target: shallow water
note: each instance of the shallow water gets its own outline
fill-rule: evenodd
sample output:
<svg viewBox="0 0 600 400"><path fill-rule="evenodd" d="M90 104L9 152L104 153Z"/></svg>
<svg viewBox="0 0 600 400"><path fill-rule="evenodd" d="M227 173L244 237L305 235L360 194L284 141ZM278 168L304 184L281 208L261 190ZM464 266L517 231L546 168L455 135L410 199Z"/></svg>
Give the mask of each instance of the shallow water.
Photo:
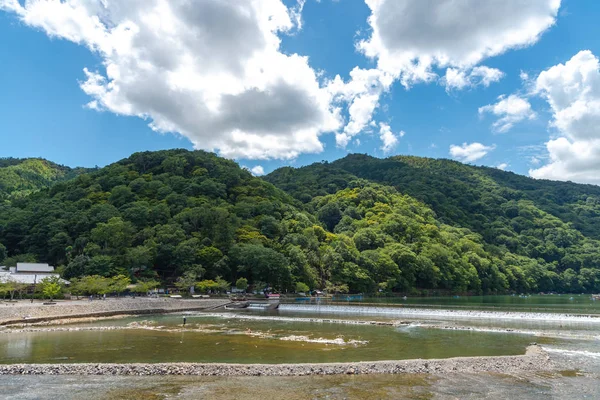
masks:
<svg viewBox="0 0 600 400"><path fill-rule="evenodd" d="M207 398L224 400L246 398L260 398L293 400L316 399L340 400L345 399L514 399L532 400L537 399L598 399L598 385L595 377L567 376L560 374L526 374L519 376L491 374L451 374L443 376L403 375L323 376L301 377L231 377L227 378L199 377L171 377L42 376L38 377L24 376L12 377L0 376L0 385L3 399L9 400L38 399L76 399L89 398L92 392L95 399L142 399L146 400L192 398Z"/></svg>
<svg viewBox="0 0 600 400"><path fill-rule="evenodd" d="M600 324L598 319L571 319L568 315L528 313L515 314L510 318L494 318L503 315L472 311L467 319L458 312L429 311L407 316L401 312L373 313L373 309L356 309L283 307L277 312L260 311L204 313L186 313L187 323L185 329L181 326L183 314L136 317L57 326L58 329L75 328L84 330L66 332L62 331L0 333L0 363L32 362L49 363L72 362L167 362L172 361L265 363L359 361L388 359L430 358L476 355L522 354L530 342L540 343L560 369L555 373L523 373L518 375L468 374L448 374L444 376L390 375L310 377L152 377L50 376L32 377L10 376L0 377L0 396L7 399L86 398L92 390L95 398L107 399L128 398L158 399L169 398L204 398L235 399L245 397L336 399L371 398L416 399L482 399L519 398L600 399ZM102 327L120 327L125 329L94 330ZM392 325L369 325L373 321Z"/></svg>
<svg viewBox="0 0 600 400"><path fill-rule="evenodd" d="M181 315L161 316L149 316L88 324L76 325L82 328L101 326L122 326L136 329L24 332L0 334L0 363L121 362L200 362L267 363L336 362L424 358L442 358L462 356L507 355L523 354L527 345L533 340L529 335L510 335L494 332L461 331L422 329L417 326L380 326L301 321L278 320L276 316L258 320L234 318L234 314L208 315L198 313L187 316L187 325L183 328ZM551 345L556 340L549 338L544 341Z"/></svg>

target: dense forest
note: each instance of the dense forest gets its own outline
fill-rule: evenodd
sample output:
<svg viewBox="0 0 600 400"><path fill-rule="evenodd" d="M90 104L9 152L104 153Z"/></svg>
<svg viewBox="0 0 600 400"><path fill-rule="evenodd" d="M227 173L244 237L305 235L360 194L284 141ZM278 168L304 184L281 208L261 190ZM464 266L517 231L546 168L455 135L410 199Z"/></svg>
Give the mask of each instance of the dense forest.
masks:
<svg viewBox="0 0 600 400"><path fill-rule="evenodd" d="M125 275L136 281L155 279L169 284L182 279L233 283L243 277L254 287L272 286L282 291L304 288L371 293L419 293L423 291L448 293L563 292L600 291L600 187L536 180L489 168L470 166L451 161L408 157L375 158L364 155L351 155L332 163L319 163L298 169L280 168L261 180L232 162L202 151L171 150L136 154L115 164L56 182L29 195L7 196L0 206L0 264L12 266L20 260L43 261L57 266L66 279L95 275L110 277ZM7 161L0 169L0 177L3 170L15 167Z"/></svg>
<svg viewBox="0 0 600 400"><path fill-rule="evenodd" d="M0 158L0 203L5 201L10 198L23 197L40 189L48 187L58 181L70 179L89 170L80 168L75 169L55 164L46 160L40 159L32 159Z"/></svg>

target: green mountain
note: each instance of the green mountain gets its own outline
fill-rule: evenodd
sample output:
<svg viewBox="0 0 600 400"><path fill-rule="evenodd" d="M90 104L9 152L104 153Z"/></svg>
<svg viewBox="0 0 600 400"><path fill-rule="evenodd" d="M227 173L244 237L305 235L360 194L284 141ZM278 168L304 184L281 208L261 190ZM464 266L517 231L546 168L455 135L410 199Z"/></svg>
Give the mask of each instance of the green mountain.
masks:
<svg viewBox="0 0 600 400"><path fill-rule="evenodd" d="M600 252L598 248L600 232L600 186L537 180L492 168L471 166L453 161L401 156L379 159L371 156L355 154L331 163L320 163L298 169L282 168L271 173L265 179L286 191L312 208L313 198L334 193L363 181L374 182L391 187L424 203L434 211L438 221L455 227L466 228L475 233L484 241L486 250L494 254L514 254L534 261L540 268L528 281L529 290L553 290L578 291L583 288L591 288L590 281L597 282L600 265Z"/></svg>
<svg viewBox="0 0 600 400"><path fill-rule="evenodd" d="M83 172L83 169L72 169L68 167L58 165L43 159L32 158L28 159L0 158L0 202L13 198L23 197L40 189L49 187L56 182L72 178Z"/></svg>
<svg viewBox="0 0 600 400"><path fill-rule="evenodd" d="M235 163L201 151L171 150L135 154L127 159L0 205L0 263L10 265L21 259L45 261L59 266L66 279L86 275L128 275L135 279L156 278L169 283L184 275L193 279L224 279L232 283L242 276L258 287L267 283L281 290L293 290L296 286L356 292L396 292L481 293L551 291L600 291L600 244L595 224L598 187L539 181L491 169L468 166L445 160L432 160L410 157L395 157L383 160L354 154L333 163L316 164L299 169L281 168L263 179L256 178Z"/></svg>

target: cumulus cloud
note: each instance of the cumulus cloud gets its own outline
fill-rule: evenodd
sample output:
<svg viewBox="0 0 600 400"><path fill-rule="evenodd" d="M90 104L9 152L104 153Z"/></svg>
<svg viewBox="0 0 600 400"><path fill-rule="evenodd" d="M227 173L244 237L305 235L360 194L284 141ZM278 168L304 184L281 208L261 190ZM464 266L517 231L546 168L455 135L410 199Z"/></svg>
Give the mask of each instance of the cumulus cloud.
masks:
<svg viewBox="0 0 600 400"><path fill-rule="evenodd" d="M439 81L449 90L459 90L480 85L486 87L502 78L505 74L498 69L477 65L485 59L500 54L508 50L533 45L544 32L554 24L561 0L461 0L364 0L372 12L368 19L372 32L368 38L357 43L357 49L377 62L377 67L368 71L370 76L384 77L377 89L361 90L350 105L350 120L343 132L336 136L338 146L345 146L353 135L366 127L379 105L379 99L393 81L398 80L407 88L416 83ZM352 78L348 85L354 87L362 85L364 79ZM440 78L433 67L446 68L445 76Z"/></svg>
<svg viewBox="0 0 600 400"><path fill-rule="evenodd" d="M480 66L469 70L454 68L447 68L445 76L442 81L448 91L455 89L459 90L480 85L486 87L487 87L492 83L497 82L504 77L504 73L498 69L485 66Z"/></svg>
<svg viewBox="0 0 600 400"><path fill-rule="evenodd" d="M280 35L301 27L302 0L289 10L280 0L200 0L196 1L166 0L95 1L89 0L29 0L23 3L13 0L0 0L3 9L14 12L25 24L43 31L49 36L68 40L86 46L101 57L103 65L102 71L85 69L81 89L90 96L89 108L148 119L151 128L158 132L175 132L189 138L196 148L215 150L225 157L261 159L277 158L290 159L302 153L321 152L323 148L319 135L337 130L343 124L338 109L332 106L332 95L319 81L317 74L309 65L308 58L295 54L285 54L280 51Z"/></svg>
<svg viewBox="0 0 600 400"><path fill-rule="evenodd" d="M539 39L542 33L554 25L561 0L464 0L460 1L448 0L365 0L371 12L368 22L372 29L371 37L358 43L358 47L367 57L376 58L379 69L399 76L405 85L420 81L429 81L435 78L435 74L431 71L431 66L469 68L476 65L486 58L498 55L508 50L531 45Z"/></svg>
<svg viewBox="0 0 600 400"><path fill-rule="evenodd" d="M535 92L546 99L554 115L550 125L559 132L559 137L550 140L546 145L550 161L539 168L528 171L532 177L562 180L569 180L586 183L600 184L600 64L598 59L589 49L578 53L565 63L556 65L540 73L535 82Z"/></svg>
<svg viewBox="0 0 600 400"><path fill-rule="evenodd" d="M256 166L255 166L250 170L253 175L257 176L261 176L265 174L264 168L262 166L258 165Z"/></svg>
<svg viewBox="0 0 600 400"><path fill-rule="evenodd" d="M399 139L405 135L405 131L401 131L397 134L394 134L391 129L389 125L385 123L379 123L380 130L379 131L381 142L382 140L382 145L381 149L386 153L390 152L399 144Z"/></svg>
<svg viewBox="0 0 600 400"><path fill-rule="evenodd" d="M509 164L507 163L502 163L496 166L496 168L500 170L506 170L509 166Z"/></svg>
<svg viewBox="0 0 600 400"><path fill-rule="evenodd" d="M482 158L488 154L491 151L495 149L495 145L487 146L477 142L475 142L470 144L464 143L461 145L451 145L449 152L451 156L456 159L463 162L473 162Z"/></svg>
<svg viewBox="0 0 600 400"><path fill-rule="evenodd" d="M350 73L350 79L346 82L338 75L330 81L326 85L328 91L333 98L336 104L348 104L348 113L349 119L342 132L336 133L336 144L340 147L346 147L352 138L364 130L367 126L373 122L373 114L379 105L379 100L382 93L389 90L393 82L393 77L377 69L363 69L356 66Z"/></svg>
<svg viewBox="0 0 600 400"><path fill-rule="evenodd" d="M508 132L515 124L524 120L531 120L536 118L536 113L532 110L531 105L528 100L517 95L512 94L508 96L503 95L499 96L497 103L484 106L479 108L478 111L481 116L486 113L490 113L500 118L492 124L492 126L495 132L503 133Z"/></svg>

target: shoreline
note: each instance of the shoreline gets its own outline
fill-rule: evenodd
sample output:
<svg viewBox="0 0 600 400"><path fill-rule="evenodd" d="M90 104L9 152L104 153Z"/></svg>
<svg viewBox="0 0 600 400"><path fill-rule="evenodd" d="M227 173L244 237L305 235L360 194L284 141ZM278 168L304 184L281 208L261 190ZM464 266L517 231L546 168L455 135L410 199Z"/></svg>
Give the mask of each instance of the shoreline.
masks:
<svg viewBox="0 0 600 400"><path fill-rule="evenodd" d="M107 363L55 364L18 364L0 365L0 375L115 375L124 376L175 375L206 376L298 376L331 375L384 374L409 374L418 373L425 374L478 373L482 372L507 374L528 371L552 371L556 369L547 352L537 345L533 344L527 347L525 355L509 356L462 357L443 359L420 359L389 361L289 364L237 364L215 363L142 363L120 364Z"/></svg>
<svg viewBox="0 0 600 400"><path fill-rule="evenodd" d="M52 305L45 305L41 303L30 303L26 301L0 304L0 326L5 326L23 324L33 324L66 319L80 319L103 317L115 317L127 315L159 314L166 313L192 311L201 311L219 308L231 302L227 299L212 298L208 299L189 299L153 298L113 298L106 300L97 300L93 301L81 300L62 301Z"/></svg>

